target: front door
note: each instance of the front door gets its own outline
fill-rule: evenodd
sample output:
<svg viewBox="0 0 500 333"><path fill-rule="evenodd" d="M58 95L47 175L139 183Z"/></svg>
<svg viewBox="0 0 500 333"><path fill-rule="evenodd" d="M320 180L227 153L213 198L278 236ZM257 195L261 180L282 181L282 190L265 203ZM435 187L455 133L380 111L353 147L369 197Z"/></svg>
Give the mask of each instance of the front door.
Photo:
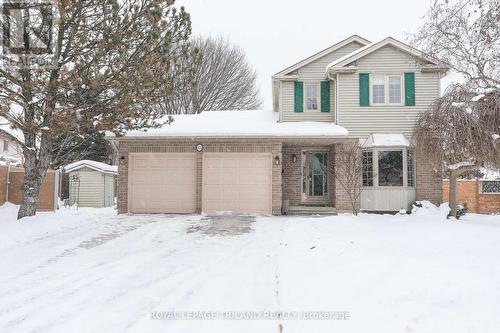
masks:
<svg viewBox="0 0 500 333"><path fill-rule="evenodd" d="M328 163L327 159L328 153L324 152L304 151L302 154L302 201L307 204L328 204L328 181L327 176L328 172L327 167Z"/></svg>

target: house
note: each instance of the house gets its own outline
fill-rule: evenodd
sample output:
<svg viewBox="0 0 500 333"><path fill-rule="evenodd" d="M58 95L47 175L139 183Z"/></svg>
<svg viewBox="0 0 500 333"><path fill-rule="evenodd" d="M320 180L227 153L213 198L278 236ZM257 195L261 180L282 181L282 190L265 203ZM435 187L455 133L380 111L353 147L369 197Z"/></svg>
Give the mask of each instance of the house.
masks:
<svg viewBox="0 0 500 333"><path fill-rule="evenodd" d="M115 138L119 143L118 213L189 213L200 212L211 214L222 212L280 214L284 202L292 207L330 207L342 212L351 209L347 194L325 171L335 161L336 147L357 140L363 144L363 190L359 205L361 209L371 211L398 211L409 206L416 200L426 199L437 203L442 200L441 178L426 161L425 156L415 156L410 144L413 126L418 115L426 110L440 94L440 79L448 70L447 66L392 38L387 38L375 43L354 35L273 75L273 111L214 111L193 115L176 116L172 124L146 131L132 131L120 138Z"/></svg>
<svg viewBox="0 0 500 333"><path fill-rule="evenodd" d="M76 204L81 207L95 207L97 208L113 206L115 201L115 182L117 171L117 166L113 166L100 162L88 160L82 160L64 166L64 172L69 173L69 201L70 205Z"/></svg>
<svg viewBox="0 0 500 333"><path fill-rule="evenodd" d="M20 145L11 136L17 138L23 142L23 138L22 133L18 130L13 129L8 121L4 118L0 116L0 129L7 133L0 132L0 165L5 165L8 163L12 165L21 166L24 162L24 158L22 149ZM5 134L8 133L9 135Z"/></svg>

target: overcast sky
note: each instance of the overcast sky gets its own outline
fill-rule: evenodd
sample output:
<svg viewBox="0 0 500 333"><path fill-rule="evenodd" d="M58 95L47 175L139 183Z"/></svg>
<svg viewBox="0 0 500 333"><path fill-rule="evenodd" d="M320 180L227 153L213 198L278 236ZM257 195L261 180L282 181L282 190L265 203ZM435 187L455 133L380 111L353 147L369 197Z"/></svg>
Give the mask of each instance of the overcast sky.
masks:
<svg viewBox="0 0 500 333"><path fill-rule="evenodd" d="M391 36L405 42L407 34L416 30L422 17L430 6L431 0L380 0L376 1L364 0L307 0L303 1L291 0L254 0L250 1L232 0L177 0L176 4L184 6L191 15L193 27L193 34L205 36L224 36L245 50L249 61L258 72L258 83L265 108L271 108L271 75L353 34L357 34L373 42Z"/></svg>

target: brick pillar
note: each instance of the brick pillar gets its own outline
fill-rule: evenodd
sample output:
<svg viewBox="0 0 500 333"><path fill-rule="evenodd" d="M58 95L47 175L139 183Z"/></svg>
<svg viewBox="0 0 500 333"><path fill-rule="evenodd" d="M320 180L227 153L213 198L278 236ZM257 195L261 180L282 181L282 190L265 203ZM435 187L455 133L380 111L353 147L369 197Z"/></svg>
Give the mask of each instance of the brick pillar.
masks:
<svg viewBox="0 0 500 333"><path fill-rule="evenodd" d="M282 148L282 144L281 143L277 144L273 144L272 151L272 211L273 215L281 215L282 201L282 189L283 185L282 180L282 171L283 163ZM280 162L279 164L275 164L275 158L278 157Z"/></svg>
<svg viewBox="0 0 500 333"><path fill-rule="evenodd" d="M442 204L443 193L442 182L442 175L439 170L435 170L428 157L417 150L416 153L416 201L427 200L436 205Z"/></svg>
<svg viewBox="0 0 500 333"><path fill-rule="evenodd" d="M202 190L203 168L203 153L201 152L197 152L196 161L196 183L197 181L196 188L196 210L198 214L201 214L202 210Z"/></svg>
<svg viewBox="0 0 500 333"><path fill-rule="evenodd" d="M128 212L128 176L129 154L127 142L123 141L119 145L119 153L117 185L117 210L118 214L123 214Z"/></svg>

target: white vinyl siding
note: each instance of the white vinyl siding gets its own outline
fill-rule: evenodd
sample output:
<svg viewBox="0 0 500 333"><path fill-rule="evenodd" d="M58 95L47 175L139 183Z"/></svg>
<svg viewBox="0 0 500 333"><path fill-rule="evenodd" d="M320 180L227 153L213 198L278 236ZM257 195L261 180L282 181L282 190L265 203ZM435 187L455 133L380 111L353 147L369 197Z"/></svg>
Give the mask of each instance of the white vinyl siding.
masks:
<svg viewBox="0 0 500 333"><path fill-rule="evenodd" d="M351 137L363 137L373 133L401 133L411 138L415 121L418 114L427 110L429 106L439 95L440 77L438 73L421 73L415 63L415 59L406 53L391 46L386 46L356 61L359 70L354 74L339 74L339 99L338 124L348 129ZM383 76L393 73L404 73L406 72L415 72L415 92L416 106L404 106L404 96L402 96L402 105L398 106L392 105L372 105L368 107L359 107L359 73L369 73L371 78L377 76ZM372 104L372 95L369 100Z"/></svg>
<svg viewBox="0 0 500 333"><path fill-rule="evenodd" d="M77 204L81 207L94 207L98 208L110 206L114 205L114 175L106 174L87 168L82 168L69 173L69 199L70 205ZM78 180L74 180L75 176Z"/></svg>
<svg viewBox="0 0 500 333"><path fill-rule="evenodd" d="M335 82L331 80L330 89L330 112L306 112L300 113L294 112L294 82L290 81L283 81L281 84L281 91L280 95L281 101L281 112L280 121L316 121L335 122ZM309 82L314 81L319 82L325 80L326 66L333 61L342 57L363 46L356 42L352 42L341 48L297 70L299 81ZM318 104L321 104L319 99Z"/></svg>

